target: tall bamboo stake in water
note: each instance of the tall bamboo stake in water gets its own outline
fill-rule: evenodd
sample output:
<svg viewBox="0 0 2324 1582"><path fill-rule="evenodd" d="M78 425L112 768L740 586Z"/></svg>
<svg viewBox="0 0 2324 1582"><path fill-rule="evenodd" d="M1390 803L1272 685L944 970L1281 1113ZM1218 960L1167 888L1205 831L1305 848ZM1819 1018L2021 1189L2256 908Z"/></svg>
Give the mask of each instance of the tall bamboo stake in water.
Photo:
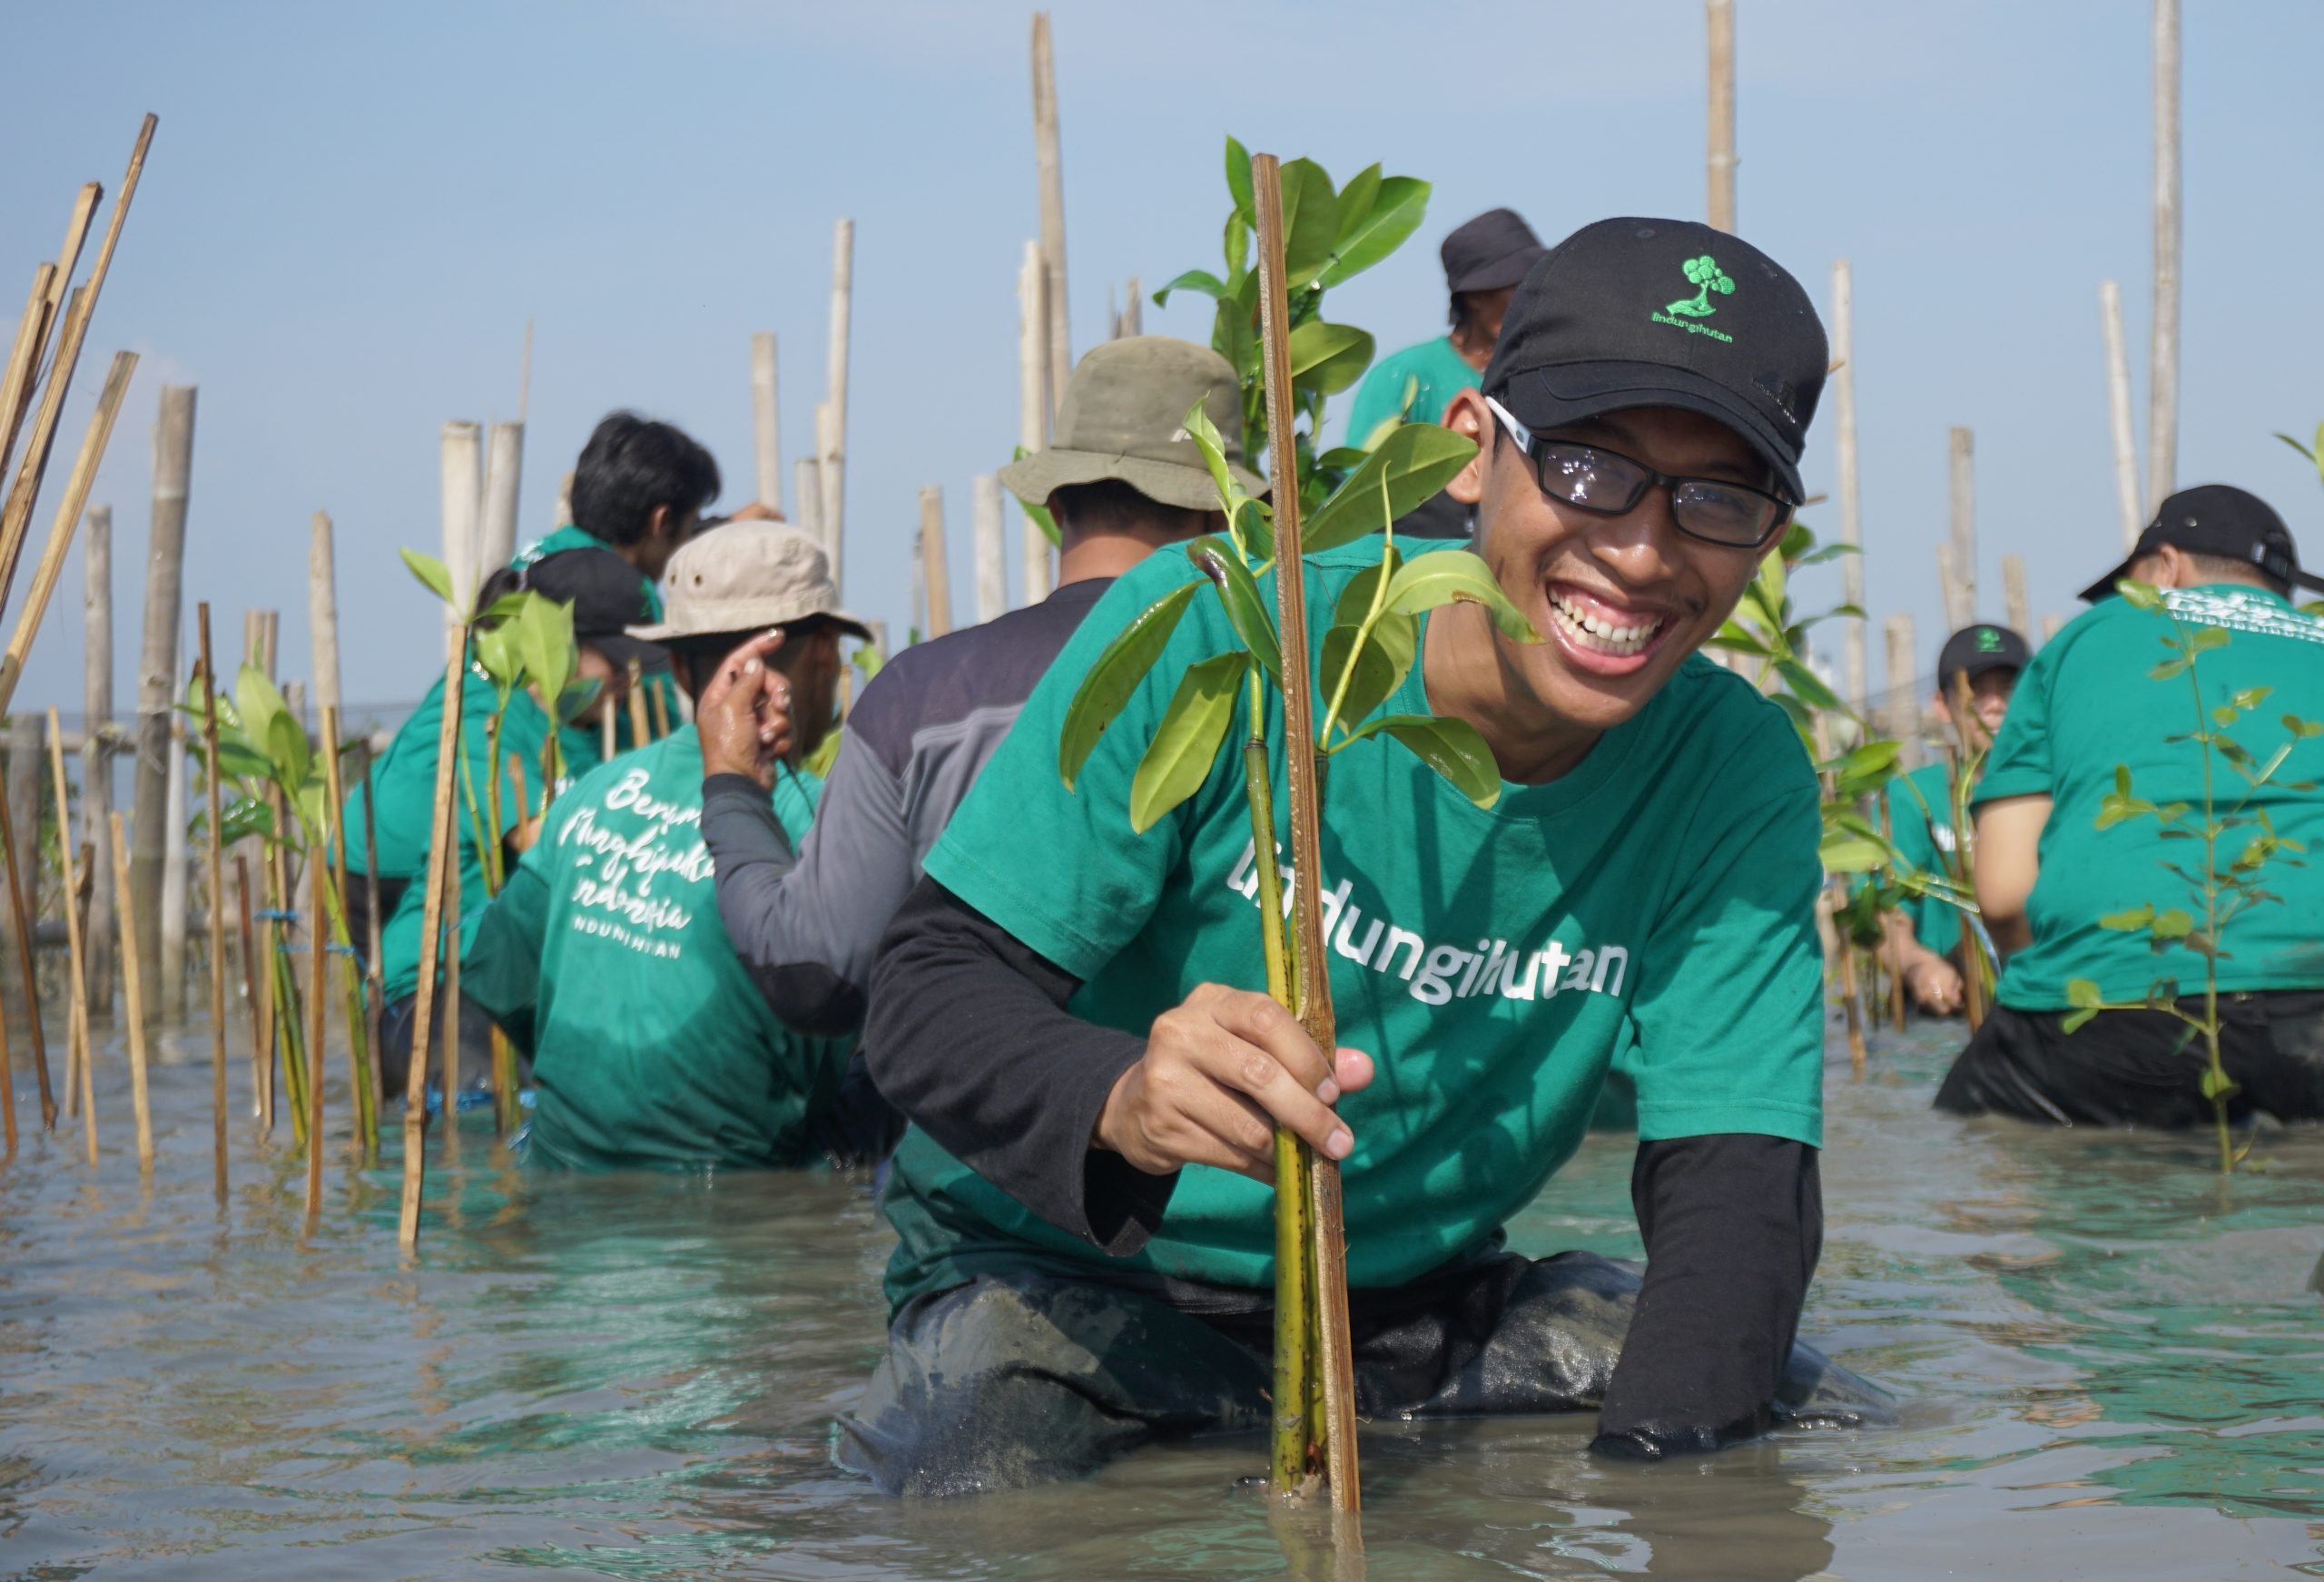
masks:
<svg viewBox="0 0 2324 1582"><path fill-rule="evenodd" d="M42 764L41 716L28 711L19 714L12 724L8 760L9 782L0 795L0 862L5 862L12 938L18 965L44 1130L54 1130L57 1114L41 1017L34 958L34 919L37 910L37 895L27 891L25 875L37 881L36 838Z"/></svg>
<svg viewBox="0 0 2324 1582"><path fill-rule="evenodd" d="M173 1022L183 1017L188 955L186 948L190 875L187 848L187 779L186 727L182 718L172 718L168 731L162 906L157 931L161 943L162 975L160 1002L153 1013Z"/></svg>
<svg viewBox="0 0 2324 1582"><path fill-rule="evenodd" d="M442 427L439 444L439 506L442 556L456 595L453 606L448 606L443 616L448 656L458 654L465 632L465 611L476 587L481 485L479 429L475 422L448 421Z"/></svg>
<svg viewBox="0 0 2324 1582"><path fill-rule="evenodd" d="M1003 493L996 474L979 474L972 480L973 520L973 550L977 621L983 623L998 618L1007 608Z"/></svg>
<svg viewBox="0 0 2324 1582"><path fill-rule="evenodd" d="M339 617L336 600L334 531L331 516L318 509L311 517L309 565L309 598L312 677L318 708L330 711L341 707Z"/></svg>
<svg viewBox="0 0 2324 1582"><path fill-rule="evenodd" d="M1920 746L1922 705L1915 672L1916 647L1914 618L1907 614L1889 616L1883 624L1886 642L1886 675L1891 715L1888 730L1901 744L1899 764L1907 769L1918 767L1921 756Z"/></svg>
<svg viewBox="0 0 2324 1582"><path fill-rule="evenodd" d="M2181 251L2180 71L2181 11L2179 0L2153 0L2152 22L2153 158L2153 309L2152 328L2147 511L2152 513L2175 488L2179 395L2181 256Z"/></svg>
<svg viewBox="0 0 2324 1582"><path fill-rule="evenodd" d="M182 638L182 570L188 517L197 398L194 387L163 387L154 442L153 491L146 564L143 641L139 663L132 871L139 913L150 923L141 963L149 987L162 980L161 937L150 925L162 913L162 891L167 861L166 808L170 733Z"/></svg>
<svg viewBox="0 0 2324 1582"><path fill-rule="evenodd" d="M832 301L827 361L826 426L819 432L821 505L820 520L834 588L844 589L844 513L852 267L853 221L843 218L834 222Z"/></svg>
<svg viewBox="0 0 2324 1582"><path fill-rule="evenodd" d="M2109 414L2118 509L2126 555L2133 549L2146 520L2141 504L2130 378L2119 284L2112 280L2100 283L2100 302L2106 358Z"/></svg>
<svg viewBox="0 0 2324 1582"><path fill-rule="evenodd" d="M376 866L378 849L370 745L367 740L362 747L362 781L364 791L364 830L367 867L364 878L367 904L367 933L360 944L365 953L362 977L364 985L366 1046L370 1053L368 1079L375 1105L385 1096L379 1086L379 1063L384 1010L381 899ZM378 1144L376 1118L367 1144L375 1155Z"/></svg>
<svg viewBox="0 0 2324 1582"><path fill-rule="evenodd" d="M1039 242L1028 241L1019 276L1019 446L1028 455L1041 450L1048 442L1050 409L1048 294L1045 265ZM1021 537L1023 603L1029 606L1045 599L1053 588L1049 541L1029 512L1023 519Z"/></svg>
<svg viewBox="0 0 2324 1582"><path fill-rule="evenodd" d="M133 1080L133 1098L141 1171L150 1174L153 1161L143 986L136 937L139 928L133 892L129 883L130 849L122 814L113 810L107 818L112 866L122 901L119 916L124 1008Z"/></svg>
<svg viewBox="0 0 2324 1582"><path fill-rule="evenodd" d="M83 644L84 663L84 716L81 791L84 837L109 854L110 774L109 771L113 676L112 620L112 515L109 506L94 506L85 514L83 533L84 582ZM99 1021L112 1017L115 941L116 874L108 854L92 874L88 942L90 1014Z"/></svg>
<svg viewBox="0 0 2324 1582"><path fill-rule="evenodd" d="M1737 224L1736 163L1735 27L1733 0L1705 0L1709 55L1707 130L1708 223L1716 230L1734 233Z"/></svg>
<svg viewBox="0 0 2324 1582"><path fill-rule="evenodd" d="M928 605L928 637L944 636L952 630L951 604L940 486L924 486L919 491L920 535Z"/></svg>
<svg viewBox="0 0 2324 1582"><path fill-rule="evenodd" d="M2031 633L2033 628L2026 579L2025 561L2023 555L2012 555L2003 556L2001 564L2006 618L2011 628L2022 635Z"/></svg>
<svg viewBox="0 0 2324 1582"><path fill-rule="evenodd" d="M348 1059L354 1122L352 1140L359 1157L367 1162L376 1156L378 1144L376 1099L361 975L352 952L355 943L346 926L348 887L347 850L344 824L345 790L340 759L340 714L336 705L322 709L320 721L328 812L325 850L310 860L327 863L330 878L330 938L326 939L324 909L316 909L316 948L346 949L342 957L343 997L348 1020Z"/></svg>
<svg viewBox="0 0 2324 1582"><path fill-rule="evenodd" d="M781 474L776 336L771 332L753 333L750 346L750 370L752 393L754 476L757 502L780 512L783 499Z"/></svg>
<svg viewBox="0 0 2324 1582"><path fill-rule="evenodd" d="M52 320L49 306L50 287L57 273L56 265L44 261L37 267L5 369L0 371L0 477L5 477L5 464L12 454L16 433L29 404L45 337Z"/></svg>
<svg viewBox="0 0 2324 1582"><path fill-rule="evenodd" d="M453 773L458 751L465 641L463 630L448 663L444 685L434 791L410 1056L405 1099L402 1189L399 1231L399 1242L406 1249L416 1247L425 1161L426 1079L438 970L438 958L447 867L457 872L457 833ZM446 1098L448 1126L453 1095L448 1087Z"/></svg>
<svg viewBox="0 0 2324 1582"><path fill-rule="evenodd" d="M626 678L626 701L633 748L644 746L651 740L642 663L634 658L627 663Z"/></svg>
<svg viewBox="0 0 2324 1582"><path fill-rule="evenodd" d="M478 579L510 563L516 554L524 437L522 421L491 423L486 436L486 464L478 524L475 574Z"/></svg>
<svg viewBox="0 0 2324 1582"><path fill-rule="evenodd" d="M1833 396L1836 422L1835 463L1840 541L1858 551L1840 556L1844 602L1861 611L1864 604L1862 537L1852 343L1852 274L1847 260L1834 263L1832 288L1832 327ZM1844 680L1847 703L1860 716L1865 711L1868 687L1866 618L1860 614L1843 618Z"/></svg>
<svg viewBox="0 0 2324 1582"><path fill-rule="evenodd" d="M1283 653L1304 657L1283 666L1284 721L1288 780L1298 1016L1311 1040L1328 1060L1337 1046L1320 889L1320 761L1315 752L1305 618L1296 463L1291 442L1296 411L1290 368L1279 163L1264 153L1252 162L1260 274L1259 304L1273 486L1278 625ZM1310 1162L1309 1213L1324 1472L1334 1509L1351 1512L1360 1507L1340 1172L1335 1161L1315 1156Z"/></svg>
<svg viewBox="0 0 2324 1582"><path fill-rule="evenodd" d="M1053 48L1049 14L1038 11L1033 15L1031 42L1034 113L1045 300L1049 394L1053 417L1072 366L1068 293L1061 164L1061 142Z"/></svg>
<svg viewBox="0 0 2324 1582"><path fill-rule="evenodd" d="M1955 425L1948 432L1951 576L1945 588L1949 624L1957 631L1977 620L1977 561L1974 504L1973 430Z"/></svg>
<svg viewBox="0 0 2324 1582"><path fill-rule="evenodd" d="M252 1114L262 1132L271 1133L273 1125L270 1046L255 942L251 880L247 853L238 851L235 860L239 919L239 938L246 1010L251 1035Z"/></svg>
<svg viewBox="0 0 2324 1582"><path fill-rule="evenodd" d="M62 749L63 734L56 709L47 710L48 745L55 804L63 904L67 930L69 982L68 1060L78 1076L78 1094L84 1123L87 1161L94 1167L98 1164L98 1135L94 1108L93 1060L89 1045L85 997L85 958L77 897L78 882L68 809L71 805Z"/></svg>
<svg viewBox="0 0 2324 1582"><path fill-rule="evenodd" d="M310 897L309 965L306 1082L307 1146L304 1233L311 1238L319 1225L321 1194L321 1169L324 1144L322 1125L328 951L325 935L326 888L330 869L326 850L337 825L335 808L324 831L325 849L310 851L307 860Z"/></svg>
<svg viewBox="0 0 2324 1582"><path fill-rule="evenodd" d="M223 890L222 800L218 766L216 689L208 603L197 605L197 632L203 700L203 749L207 826L205 845L208 878L210 1006L213 1117L213 1174L215 1194L222 1206L228 1188L225 972L226 937Z"/></svg>

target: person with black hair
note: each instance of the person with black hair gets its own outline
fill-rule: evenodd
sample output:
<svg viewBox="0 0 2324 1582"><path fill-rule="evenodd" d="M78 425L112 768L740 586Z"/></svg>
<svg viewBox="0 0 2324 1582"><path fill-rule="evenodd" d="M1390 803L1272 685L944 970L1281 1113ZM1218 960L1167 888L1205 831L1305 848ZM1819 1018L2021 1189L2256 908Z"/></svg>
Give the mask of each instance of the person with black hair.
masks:
<svg viewBox="0 0 2324 1582"><path fill-rule="evenodd" d="M572 520L520 550L513 564L520 569L562 551L592 547L610 550L633 565L645 585L650 607L660 610L655 585L673 553L699 527L702 515L721 490L720 472L709 451L675 426L618 409L598 421L576 464L569 496Z"/></svg>
<svg viewBox="0 0 2324 1582"><path fill-rule="evenodd" d="M714 903L712 865L702 839L704 749L691 723L581 778L546 814L507 885L479 919L463 960L463 991L530 1055L537 1097L525 1150L529 1163L572 1168L724 1168L795 1165L828 1156L845 1164L882 1150L885 1112L867 1087L842 1084L852 1042L788 1027L767 1008L730 948ZM842 635L868 639L865 624L839 607L823 549L803 531L753 520L713 527L677 549L665 567L665 618L630 626L631 639L667 645L675 683L694 698L743 636L779 632L782 650L773 659L799 722L756 797L804 833L822 788L801 763L834 725Z"/></svg>

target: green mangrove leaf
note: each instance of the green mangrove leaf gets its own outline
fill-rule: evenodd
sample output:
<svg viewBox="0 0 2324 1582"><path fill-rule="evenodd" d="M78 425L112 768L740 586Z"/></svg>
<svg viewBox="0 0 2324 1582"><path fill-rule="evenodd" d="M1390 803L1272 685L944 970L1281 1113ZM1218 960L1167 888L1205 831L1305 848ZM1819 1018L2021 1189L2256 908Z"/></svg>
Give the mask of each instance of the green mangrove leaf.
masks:
<svg viewBox="0 0 2324 1582"><path fill-rule="evenodd" d="M1340 621L1326 631L1322 648L1320 699L1327 709L1354 653L1354 669L1340 703L1337 721L1343 728L1352 728L1387 701L1405 679L1417 652L1418 622L1413 615L1389 613L1377 619L1360 651L1355 650L1358 623Z"/></svg>
<svg viewBox="0 0 2324 1582"><path fill-rule="evenodd" d="M1151 293L1155 306L1165 307L1173 291L1185 290L1194 291L1214 300L1228 294L1229 287L1216 275L1203 270L1188 270Z"/></svg>
<svg viewBox="0 0 2324 1582"><path fill-rule="evenodd" d="M2240 1091L2240 1086L2222 1069L2206 1064L2200 1076L2200 1090L2205 1098L2215 1102L2228 1098Z"/></svg>
<svg viewBox="0 0 2324 1582"><path fill-rule="evenodd" d="M1341 188L1338 196L1338 228L1335 239L1335 258L1351 236L1364 224L1376 203L1382 182L1382 166L1376 162L1361 171Z"/></svg>
<svg viewBox="0 0 2324 1582"><path fill-rule="evenodd" d="M1369 333L1354 327L1312 320L1292 330L1287 339L1291 371L1295 382L1307 383L1324 395L1335 393L1354 384L1370 364L1374 351L1374 339Z"/></svg>
<svg viewBox="0 0 2324 1582"><path fill-rule="evenodd" d="M1519 643L1538 643L1541 639L1524 615L1511 603L1486 564L1471 551L1445 549L1417 556L1397 572L1386 590L1386 607L1393 612L1413 615L1456 601L1473 603L1485 608L1502 634Z"/></svg>
<svg viewBox="0 0 2324 1582"><path fill-rule="evenodd" d="M448 606L458 607L448 570L440 560L407 547L399 550L402 560L413 575Z"/></svg>
<svg viewBox="0 0 2324 1582"><path fill-rule="evenodd" d="M1832 874L1870 872L1885 866L1889 860L1889 850L1881 842L1852 835L1828 837L1820 844L1819 854L1825 871Z"/></svg>
<svg viewBox="0 0 2324 1582"><path fill-rule="evenodd" d="M1502 787L1497 763L1481 733L1464 720L1424 715L1389 715L1371 721L1351 734L1351 742L1384 733L1398 741L1482 810L1496 804Z"/></svg>
<svg viewBox="0 0 2324 1582"><path fill-rule="evenodd" d="M1256 217L1251 156L1241 142L1230 134L1226 138L1225 157L1225 174L1235 213L1247 224L1256 225Z"/></svg>
<svg viewBox="0 0 2324 1582"><path fill-rule="evenodd" d="M2095 1010L2102 1007L2102 997L2098 985L2093 979L2074 978L2068 981L2066 990L2069 1006L2077 1009Z"/></svg>
<svg viewBox="0 0 2324 1582"><path fill-rule="evenodd" d="M1775 662L1776 670L1792 692L1812 709L1840 712L1845 707L1836 693L1804 664L1794 659L1781 658Z"/></svg>
<svg viewBox="0 0 2324 1582"><path fill-rule="evenodd" d="M2190 913L2181 909L2173 909L2155 914L2150 926L2154 938L2161 940L2181 939L2188 938L2193 932L2194 921Z"/></svg>
<svg viewBox="0 0 2324 1582"><path fill-rule="evenodd" d="M270 754L273 719L287 712L287 706L280 691L263 671L246 663L239 670L235 683L235 706L242 736L256 750Z"/></svg>
<svg viewBox="0 0 2324 1582"><path fill-rule="evenodd" d="M2133 606L2147 613L2160 613L2165 606L2161 591L2153 585L2125 578L2116 581L2116 592Z"/></svg>
<svg viewBox="0 0 2324 1582"><path fill-rule="evenodd" d="M2098 1015L2098 1007L2086 1007L2071 1011L2061 1018L2061 1032L2070 1035L2086 1025Z"/></svg>
<svg viewBox="0 0 2324 1582"><path fill-rule="evenodd" d="M1163 652L1173 632L1202 585L1190 581L1163 595L1133 618L1092 664L1071 702L1060 734L1059 766L1061 781L1070 792L1098 739L1117 716Z"/></svg>
<svg viewBox="0 0 2324 1582"><path fill-rule="evenodd" d="M285 709L270 716L265 739L268 757L280 784L294 795L306 786L312 762L311 749L302 724Z"/></svg>
<svg viewBox="0 0 2324 1582"><path fill-rule="evenodd" d="M2223 628L2210 626L2198 627L2193 633L2191 641L2191 647L2198 653L2227 645L2231 640L2230 633Z"/></svg>
<svg viewBox="0 0 2324 1582"><path fill-rule="evenodd" d="M571 723L597 699L603 689L603 683L595 677L583 677L568 683L558 693L556 715L559 725Z"/></svg>
<svg viewBox="0 0 2324 1582"><path fill-rule="evenodd" d="M1247 652L1256 656L1279 689L1283 679L1281 644L1274 621L1254 575L1231 547L1216 536L1206 535L1188 544L1187 556L1209 577L1230 622Z"/></svg>
<svg viewBox="0 0 2324 1582"><path fill-rule="evenodd" d="M1301 534L1304 552L1314 553L1349 542L1380 528L1384 484L1388 516L1399 518L1440 492L1476 455L1476 442L1433 423L1406 423L1393 428L1315 511L1307 516Z"/></svg>
<svg viewBox="0 0 2324 1582"><path fill-rule="evenodd" d="M1142 834L1199 790L1216 762L1233 715L1237 693L1243 683L1250 659L1239 651L1211 657L1188 667L1134 774L1128 801L1132 831Z"/></svg>
<svg viewBox="0 0 2324 1582"><path fill-rule="evenodd" d="M1225 457L1223 437L1208 417L1202 402L1198 400L1188 410L1182 420L1182 426L1196 444L1213 479L1219 499L1219 510L1232 514L1246 496L1228 469Z"/></svg>
<svg viewBox="0 0 2324 1582"><path fill-rule="evenodd" d="M2134 932L2146 930L2154 920L2155 911L2151 902L2132 909L2103 915L2099 919L2099 927L2113 931Z"/></svg>
<svg viewBox="0 0 2324 1582"><path fill-rule="evenodd" d="M1360 221L1351 227L1344 220L1333 259L1318 279L1325 288L1334 287L1384 260L1423 223L1432 189L1430 183L1413 177L1388 177L1380 182L1376 198Z"/></svg>
<svg viewBox="0 0 2324 1582"><path fill-rule="evenodd" d="M1330 260L1337 234L1337 199L1328 174L1315 162L1302 158L1285 162L1280 168L1286 288L1295 289L1312 283Z"/></svg>
<svg viewBox="0 0 2324 1582"><path fill-rule="evenodd" d="M1044 506L1026 503L1019 499L1019 504L1025 516L1043 533L1053 547L1061 543L1060 536L1052 517ZM1014 447L1012 460L1021 460L1031 453L1024 447L1019 445Z"/></svg>

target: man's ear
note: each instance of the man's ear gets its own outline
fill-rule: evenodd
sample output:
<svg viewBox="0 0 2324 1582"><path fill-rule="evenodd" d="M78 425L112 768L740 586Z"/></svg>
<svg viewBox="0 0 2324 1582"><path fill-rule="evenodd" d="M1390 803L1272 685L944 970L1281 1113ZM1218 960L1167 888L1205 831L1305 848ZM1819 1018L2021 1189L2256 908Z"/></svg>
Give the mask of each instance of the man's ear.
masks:
<svg viewBox="0 0 2324 1582"><path fill-rule="evenodd" d="M653 506L647 518L645 537L650 538L671 536L675 524L672 509L667 504Z"/></svg>
<svg viewBox="0 0 2324 1582"><path fill-rule="evenodd" d="M1474 506L1482 500L1486 468L1490 464L1497 427L1480 391L1467 388L1453 398L1442 418L1443 426L1479 443L1479 450L1471 462L1446 485L1444 492L1460 504Z"/></svg>

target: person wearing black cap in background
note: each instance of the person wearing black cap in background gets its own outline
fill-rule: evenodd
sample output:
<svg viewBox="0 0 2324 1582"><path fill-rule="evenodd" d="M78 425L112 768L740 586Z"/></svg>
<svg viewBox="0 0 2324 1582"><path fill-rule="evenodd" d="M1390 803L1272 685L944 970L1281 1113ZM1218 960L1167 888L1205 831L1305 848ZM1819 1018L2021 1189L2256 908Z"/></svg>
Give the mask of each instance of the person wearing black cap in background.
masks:
<svg viewBox="0 0 2324 1582"><path fill-rule="evenodd" d="M1450 492L1478 517L1477 550L1540 638L1513 642L1472 603L1429 614L1408 676L1374 712L1442 712L1474 725L1500 767L1500 801L1482 811L1409 754L1371 737L1335 752L1321 841L1341 1048L1323 1052L1263 989L1253 849L1239 753L1224 755L1197 795L1137 838L1127 828L1126 788L1185 663L1234 642L1214 602L1196 599L1067 791L1058 778L1059 728L1082 676L1133 615L1199 574L1181 556L1158 554L1126 573L1070 640L926 860L875 964L864 1044L875 1082L911 1120L882 1204L900 1241L889 1268L890 1346L860 1407L842 1419L840 1457L892 1493L960 1493L1075 1476L1153 1440L1265 1423L1273 1239L1270 1125L1285 1125L1344 1164L1357 1409L1378 1419L1598 1410L1598 1451L1640 1458L1717 1449L1784 1419L1854 1422L1884 1412L1880 1393L1794 1341L1821 1237L1822 996L1818 788L1787 719L1743 679L1699 657L1802 496L1797 461L1828 361L1824 330L1798 282L1747 243L1694 222L1624 218L1585 227L1541 260L1518 290L1485 378L1444 415L1482 447ZM1637 1086L1640 1138L1632 1178L1646 1274L1580 1252L1536 1261L1505 1250L1504 1227L1576 1152L1618 1052ZM1327 608L1383 555L1375 537L1307 560L1309 607Z"/></svg>
<svg viewBox="0 0 2324 1582"><path fill-rule="evenodd" d="M2031 658L2031 648L2020 634L1997 624L1978 624L1951 634L1940 652L1934 708L1948 728L1954 726L1955 689L1963 677L1968 681L1975 739L1988 741L2002 726L2017 678ZM1901 960L1904 984L1920 1008L1936 1014L1955 1014L1964 1007L1964 980L1955 956L1963 935L1960 909L1946 900L1913 895L1885 917L1889 941ZM1929 874L1944 873L1956 844L1948 764L1939 760L1891 781L1886 792L1892 835L1901 864Z"/></svg>
<svg viewBox="0 0 2324 1582"><path fill-rule="evenodd" d="M1993 1010L1949 1073L1935 1102L1940 1109L2056 1123L2178 1126L2211 1124L2202 1046L2168 1009L2107 1010L2067 1033L2070 981L2093 981L2105 1003L2143 1006L2160 980L2171 980L2192 1014L2203 1012L2204 962L2191 948L2105 926L2105 918L2147 907L2200 914L2203 902L2170 867L2201 872L2202 845L2147 817L2097 823L2125 768L2135 797L2159 806L2187 802L2200 824L2208 768L2219 811L2264 816L2289 850L2324 853L2324 738L2289 732L2282 720L2324 721L2324 622L2292 606L2291 588L2324 589L2324 580L2300 571L2290 530L2266 503L2236 487L2204 485L2168 497L2126 561L2082 593L2093 605L2046 644L2024 673L1975 793L1975 889L1985 924L2007 958ZM2216 940L2223 1065L2235 1085L2230 1113L2291 1119L2324 1117L2324 867L2313 855L2301 866L2278 859L2264 870L2270 899L2234 914ZM2207 711L2240 695L2258 705L2229 730L2263 765L2281 743L2287 753L2259 790L2189 733L2218 725L2196 718L2187 674L2165 666L2176 622L2207 642L2194 671ZM2162 610L2146 610L2114 592L2123 580L2161 589ZM2238 829L2219 861L2234 863L2254 831Z"/></svg>
<svg viewBox="0 0 2324 1582"><path fill-rule="evenodd" d="M1477 216L1449 233L1440 248L1449 297L1450 332L1394 352L1373 365L1352 398L1345 443L1363 447L1384 427L1402 421L1439 422L1454 395L1476 388L1494 349L1511 300L1519 283L1547 251L1527 223L1512 210L1501 207ZM1433 537L1461 537L1468 535L1467 511L1441 494L1398 524L1398 533Z"/></svg>
<svg viewBox="0 0 2324 1582"><path fill-rule="evenodd" d="M653 674L667 669L665 651L625 633L655 618L659 600L650 604L633 563L604 548L574 548L492 575L478 593L478 611L521 586L572 607L580 678L599 683L597 696L559 730L550 717L555 703L521 688L502 711L499 765L488 762L487 726L498 705L495 686L473 663L465 673L461 702L460 764L455 771L459 913L446 918L447 948L466 948L487 899L477 832L489 803L488 777L500 775L500 840L512 869L519 850L509 839L540 810L546 791L537 775L550 732L556 730L566 777L577 776L600 762L600 721L625 699L628 662ZM404 1092L417 987L443 693L440 676L377 762L371 780L376 850L365 849L361 787L350 797L347 819L350 874L378 873L381 907L382 1024L379 1070L384 1092ZM464 994L459 1024L464 1078L488 1086L490 1021ZM351 882L350 938L368 939L368 885ZM507 765L512 757L526 767L524 796Z"/></svg>

